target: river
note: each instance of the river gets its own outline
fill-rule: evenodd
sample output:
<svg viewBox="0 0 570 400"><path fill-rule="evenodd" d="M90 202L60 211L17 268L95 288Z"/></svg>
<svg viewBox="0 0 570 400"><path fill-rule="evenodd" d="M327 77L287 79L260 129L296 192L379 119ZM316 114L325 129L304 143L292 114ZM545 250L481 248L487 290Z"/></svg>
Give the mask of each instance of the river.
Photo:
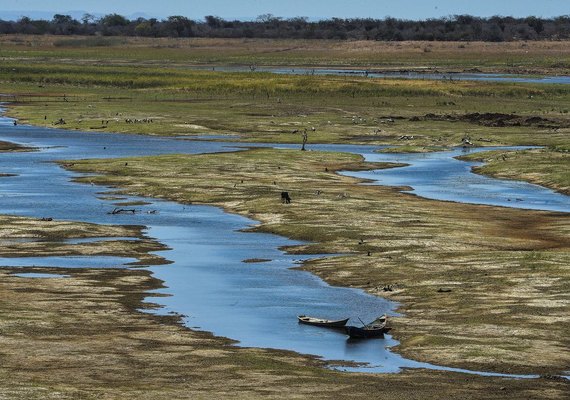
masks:
<svg viewBox="0 0 570 400"><path fill-rule="evenodd" d="M503 375L449 368L408 360L389 349L398 343L388 334L383 340L349 341L343 333L297 324L297 314L317 315L330 318L350 316L353 324L359 323L357 317L369 321L385 313L394 314L398 304L369 295L360 290L330 286L312 274L290 268L310 257L290 255L278 249L298 243L275 235L241 232L257 222L240 216L229 214L216 207L195 205L184 205L173 202L127 196L122 201L144 200L151 204L136 206L141 212L134 215L108 215L115 205L104 195L105 188L71 182L78 174L64 170L52 162L59 159L105 158L178 153L193 154L232 151L244 143L231 143L184 140L173 138L71 131L19 125L13 126L10 119L4 117L0 122L0 139L39 148L37 152L5 153L0 156L0 172L14 174L0 179L0 207L4 214L78 221L102 224L146 225L146 235L156 239L171 249L158 253L173 264L149 267L155 277L164 281L167 287L158 291L169 296L148 299L163 306L158 313L183 313L186 326L238 340L240 346L284 349L318 356L328 360L355 361L364 365L345 369L355 371L396 372L404 368L423 368L489 375ZM430 155L383 155L374 152L379 148L372 146L314 145L311 150L348 151L361 154L370 159L406 159L409 177L416 176L414 156L421 163L438 159L438 163L450 162L454 167L447 168L439 164L438 169L448 170L464 178L470 175L469 164L452 159L456 152L438 153L441 157ZM0 265L112 268L127 268L132 259L117 257L30 257L26 258L0 258ZM569 198L537 186L523 184L548 209L570 212ZM485 178L495 191L514 182ZM524 200L511 205L517 206L535 204L523 191L515 194ZM271 260L263 263L245 264L242 260L255 258ZM447 200L462 201L455 188L453 195L445 195ZM462 173L455 163L465 166ZM369 172L377 176L386 172ZM274 145L278 147L299 147L286 145ZM448 180L456 183L457 177Z"/></svg>

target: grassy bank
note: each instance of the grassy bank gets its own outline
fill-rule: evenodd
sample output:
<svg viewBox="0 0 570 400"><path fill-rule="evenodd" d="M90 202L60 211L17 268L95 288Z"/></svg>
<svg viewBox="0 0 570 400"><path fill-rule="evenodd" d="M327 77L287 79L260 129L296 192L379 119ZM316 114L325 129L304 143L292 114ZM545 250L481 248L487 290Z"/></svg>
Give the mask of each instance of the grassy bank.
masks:
<svg viewBox="0 0 570 400"><path fill-rule="evenodd" d="M0 257L20 257L79 256L118 256L138 259L138 264L160 264L165 262L163 258L149 252L163 250L164 246L143 236L141 226L118 226L102 225L54 220L47 216L41 219L28 218L0 215L0 241L3 245L0 249ZM72 239L90 239L94 240L89 242L80 244L74 244ZM97 241L97 238L118 238L114 240ZM140 240L124 240L135 236Z"/></svg>
<svg viewBox="0 0 570 400"><path fill-rule="evenodd" d="M0 152L24 151L31 151L32 149L21 146L17 144L8 142L0 141Z"/></svg>
<svg viewBox="0 0 570 400"><path fill-rule="evenodd" d="M291 353L256 349L239 349L231 346L229 341L213 337L206 333L192 332L177 325L178 316L156 317L138 311L152 305L143 302L149 290L159 288L160 284L145 271L56 269L39 271L65 274L68 278L34 279L13 276L23 270L15 268L1 268L0 273L0 329L3 345L0 373L0 396L12 399L174 399L231 397L241 399L264 398L303 398L330 399L342 397L397 397L403 399L441 398L441 394L466 399L484 398L490 399L526 398L555 399L565 397L567 383L545 379L520 381L421 371L410 371L392 375L345 374L322 369L318 361Z"/></svg>
<svg viewBox="0 0 570 400"><path fill-rule="evenodd" d="M314 66L357 67L387 70L429 70L458 71L473 70L489 72L532 73L567 73L570 63L570 41L489 43L475 42L391 42L369 41L233 39L198 39L102 37L80 37L5 35L0 38L2 57L19 60L40 59L44 61L55 59L70 63L130 63L186 66L198 64Z"/></svg>
<svg viewBox="0 0 570 400"><path fill-rule="evenodd" d="M4 97L9 103L9 114L24 123L75 130L170 135L230 134L240 136L241 140L252 141L300 143L303 130L307 130L310 142L330 143L334 142L409 145L421 147L460 145L466 136L475 144L483 146L508 144L564 145L567 141L570 123L567 104L570 100L570 89L566 86L394 80L372 80L361 78L310 76L281 76L252 73L227 73L183 71L161 81L164 87L118 88L106 79L115 79L115 68L90 73L98 82L83 73L81 67L69 67L63 73L69 81L65 83L41 83L40 75L53 76L46 65L45 70L29 77L24 68L18 68L16 72L0 73L4 91L13 95ZM144 70L132 70L130 74L135 74L142 82L146 79ZM504 116L495 114L498 109L507 114L511 120L503 122ZM148 74L152 75L159 69L152 69Z"/></svg>
<svg viewBox="0 0 570 400"><path fill-rule="evenodd" d="M256 349L238 349L227 339L213 337L207 333L190 331L182 327L178 315L157 316L140 312L153 309L151 292L163 285L146 270L35 268L1 267L0 272L0 337L3 344L0 354L0 397L12 399L174 399L231 396L235 398L331 398L361 396L371 397L386 396L407 399L439 398L442 393L463 398L482 398L503 399L515 397L552 399L563 398L567 384L551 379L520 381L421 371L412 371L391 375L345 374L324 369L318 360L288 352ZM26 246L32 241L56 245L64 239L140 235L140 228L109 226L2 216L0 220L0 243L10 247L11 255L38 256L38 249ZM156 250L161 246L142 248L131 241L132 253L142 260L149 249ZM60 275L49 279L31 278L15 274L33 272ZM110 253L124 256L124 249L115 249L113 242L105 242ZM91 255L90 250L76 247L77 255ZM49 255L67 255L52 248Z"/></svg>
<svg viewBox="0 0 570 400"><path fill-rule="evenodd" d="M0 80L11 115L26 123L67 129L167 135L233 134L244 140L298 143L305 128L309 134L309 142L393 144L405 145L424 151L434 147L460 145L466 136L476 145L520 144L565 145L570 128L570 88L566 85L388 79L371 79L360 76L279 75L255 72L219 72L220 66L231 64L319 65L326 66L330 64L363 65L367 68L380 65L386 60L401 69L409 69L414 65L424 68L425 57L433 57L432 62L442 68L457 65L474 68L472 56L489 67L510 62L518 53L527 66L545 66L554 55L559 58L570 52L568 42L483 44L471 43L405 43L305 41L143 39L139 38L100 38L106 45L90 44L93 38L19 37L7 36L0 39L4 44L0 61ZM194 70L191 66L204 62L212 64L212 70ZM433 51L425 52L421 46L427 46Z"/></svg>
<svg viewBox="0 0 570 400"><path fill-rule="evenodd" d="M480 153L462 157L461 158L467 160L482 161L486 164L473 168L475 172L500 178L509 179L522 179L529 182L550 188L567 195L570 195L570 153L567 147L560 146L560 147L536 149L530 150L512 152L500 151L495 151Z"/></svg>
<svg viewBox="0 0 570 400"><path fill-rule="evenodd" d="M567 331L568 317L567 295L570 283L567 266L569 257L567 215L432 201L400 193L395 188L359 186L357 180L334 174L337 169L371 168L356 156L343 154L260 149L227 154L138 158L110 161L85 160L73 164L73 170L100 173L99 177L89 177L89 181L118 187L132 194L167 198L178 201L215 204L263 222L257 229L312 242L291 251L343 253L348 255L308 263L305 267L333 284L363 288L371 293L400 300L405 317L394 319L394 334L402 341L399 350L409 357L439 364L487 370L533 373L560 372L565 369L569 361L563 349L568 347ZM281 205L279 197L282 190L288 191L293 200L292 205ZM530 366L528 359L538 360Z"/></svg>

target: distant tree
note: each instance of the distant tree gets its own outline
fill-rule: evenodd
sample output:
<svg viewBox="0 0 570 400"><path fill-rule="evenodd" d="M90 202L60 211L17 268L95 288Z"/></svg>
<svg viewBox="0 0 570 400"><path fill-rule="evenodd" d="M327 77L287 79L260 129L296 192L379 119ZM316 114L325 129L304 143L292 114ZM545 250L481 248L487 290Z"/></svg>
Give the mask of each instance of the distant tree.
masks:
<svg viewBox="0 0 570 400"><path fill-rule="evenodd" d="M69 15L55 14L52 19L51 24L47 24L46 29L47 30L54 34L58 34L62 35L79 33L79 27L80 23Z"/></svg>
<svg viewBox="0 0 570 400"><path fill-rule="evenodd" d="M166 31L172 32L172 34L168 36L184 37L188 37L193 36L192 26L194 25L194 21L182 16L170 16L164 23L166 26Z"/></svg>
<svg viewBox="0 0 570 400"><path fill-rule="evenodd" d="M257 17L256 20L258 22L266 24L270 23L274 23L278 22L282 20L282 18L276 17L272 14L268 13L269 14L262 14Z"/></svg>
<svg viewBox="0 0 570 400"><path fill-rule="evenodd" d="M30 18L26 16L22 16L17 22L16 25L16 33L31 34L42 34L46 32L44 32L36 26Z"/></svg>
<svg viewBox="0 0 570 400"><path fill-rule="evenodd" d="M544 29L544 24L542 19L534 17L530 17L526 18L526 22L530 27L534 29L537 34L540 34Z"/></svg>
<svg viewBox="0 0 570 400"><path fill-rule="evenodd" d="M503 33L500 28L497 24L489 23L486 27L486 28L483 35L483 40L493 42L499 42L503 41Z"/></svg>
<svg viewBox="0 0 570 400"><path fill-rule="evenodd" d="M28 17L27 16L23 16L16 22L21 25L23 25L22 26L31 24L32 20Z"/></svg>
<svg viewBox="0 0 570 400"><path fill-rule="evenodd" d="M123 16L118 14L109 14L100 19L100 23L105 26L110 27L125 26L129 25L129 20Z"/></svg>
<svg viewBox="0 0 570 400"><path fill-rule="evenodd" d="M96 21L96 17L92 14L88 13L84 13L81 19L81 20L84 25L88 25L93 23Z"/></svg>
<svg viewBox="0 0 570 400"><path fill-rule="evenodd" d="M139 21L135 28L135 33L137 36L154 37L158 36L159 31L156 26L156 19L153 19L155 24L154 22L150 20L145 20Z"/></svg>
<svg viewBox="0 0 570 400"><path fill-rule="evenodd" d="M456 15L444 18L415 21L388 17L382 20L367 18L335 18L310 22L305 16L285 19L269 14L261 14L253 21L231 21L210 15L205 17L203 21L195 21L179 15L171 16L164 20L138 18L134 20L130 20L118 14L109 14L97 20L92 14L85 13L79 22L68 15L55 14L51 20L33 20L28 17L23 17L16 21L0 21L0 33L47 34L65 35L76 34L95 35L95 34L132 36L199 37L218 37L237 38L241 37L276 38L300 38L350 40L367 40L371 39L392 41L413 40L437 41L450 40L473 41L477 40L492 41L519 40L551 40L570 39L570 16L564 16L548 19L533 17L520 18L497 16L482 18L469 15Z"/></svg>
<svg viewBox="0 0 570 400"><path fill-rule="evenodd" d="M217 28L221 27L224 21L220 18L215 16L213 16L210 15L205 17L205 21L207 25L211 28Z"/></svg>
<svg viewBox="0 0 570 400"><path fill-rule="evenodd" d="M78 21L76 21L69 15L55 14L53 17L52 22L55 24L70 24Z"/></svg>

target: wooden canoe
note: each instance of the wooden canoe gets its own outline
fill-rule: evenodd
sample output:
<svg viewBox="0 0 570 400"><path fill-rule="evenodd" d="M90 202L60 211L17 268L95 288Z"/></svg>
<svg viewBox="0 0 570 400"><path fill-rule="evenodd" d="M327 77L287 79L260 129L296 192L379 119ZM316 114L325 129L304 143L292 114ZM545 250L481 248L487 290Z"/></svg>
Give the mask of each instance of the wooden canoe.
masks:
<svg viewBox="0 0 570 400"><path fill-rule="evenodd" d="M338 320L331 320L312 317L306 316L301 314L298 318L299 323L317 326L333 328L343 328L346 324L348 322L349 318Z"/></svg>
<svg viewBox="0 0 570 400"><path fill-rule="evenodd" d="M360 339L365 338L372 338L383 337L385 333L389 331L389 328L387 328L385 323L381 324L377 324L365 325L364 327L350 326L346 326L345 329L350 338L356 338Z"/></svg>

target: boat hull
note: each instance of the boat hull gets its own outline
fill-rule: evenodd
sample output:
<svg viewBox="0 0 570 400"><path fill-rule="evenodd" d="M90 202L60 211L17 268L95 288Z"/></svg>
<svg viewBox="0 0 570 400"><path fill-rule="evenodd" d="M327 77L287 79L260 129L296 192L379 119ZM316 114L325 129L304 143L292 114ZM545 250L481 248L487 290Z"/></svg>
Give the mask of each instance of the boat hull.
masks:
<svg viewBox="0 0 570 400"><path fill-rule="evenodd" d="M364 328L353 326L345 326L345 330L347 334L350 338L360 339L367 338L379 338L384 337L384 334L389 330L385 326L373 327L364 327Z"/></svg>
<svg viewBox="0 0 570 400"><path fill-rule="evenodd" d="M299 323L316 326L332 328L344 328L349 319L349 318L344 319L340 320L329 320L310 317L302 315L298 317Z"/></svg>

